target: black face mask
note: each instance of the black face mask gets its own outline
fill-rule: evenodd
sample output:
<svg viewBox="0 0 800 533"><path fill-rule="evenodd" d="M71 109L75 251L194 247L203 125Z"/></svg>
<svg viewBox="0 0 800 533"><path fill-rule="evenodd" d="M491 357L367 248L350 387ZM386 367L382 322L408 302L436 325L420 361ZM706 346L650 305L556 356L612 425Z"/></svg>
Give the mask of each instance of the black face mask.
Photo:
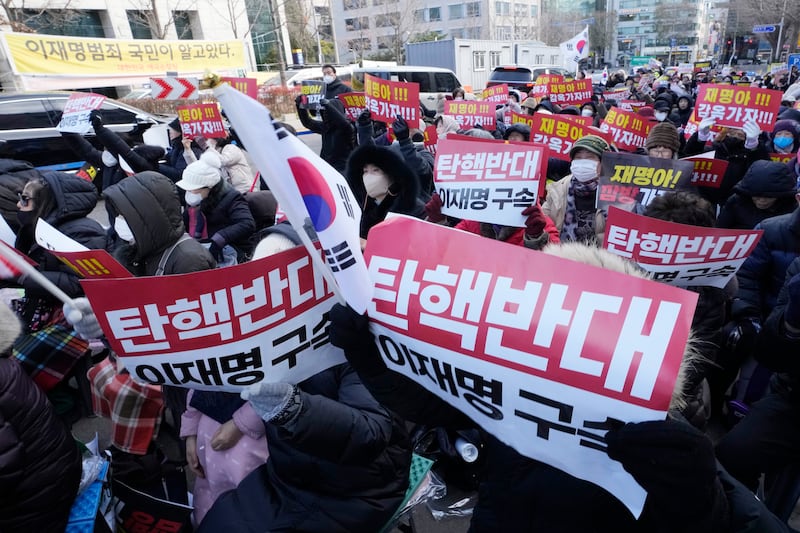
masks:
<svg viewBox="0 0 800 533"><path fill-rule="evenodd" d="M723 142L724 146L730 151L737 151L741 150L744 146L744 141L741 139L733 137L726 137Z"/></svg>
<svg viewBox="0 0 800 533"><path fill-rule="evenodd" d="M17 214L17 219L21 226L26 226L32 224L35 220L33 211L19 211Z"/></svg>

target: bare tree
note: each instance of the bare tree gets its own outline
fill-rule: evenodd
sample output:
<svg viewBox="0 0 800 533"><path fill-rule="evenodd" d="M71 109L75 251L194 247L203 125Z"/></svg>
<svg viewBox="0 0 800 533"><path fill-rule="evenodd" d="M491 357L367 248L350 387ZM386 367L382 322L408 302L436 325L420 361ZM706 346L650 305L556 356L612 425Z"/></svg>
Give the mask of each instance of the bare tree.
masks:
<svg viewBox="0 0 800 533"><path fill-rule="evenodd" d="M605 58L605 52L611 49L616 39L617 23L617 15L616 11L596 11L593 16L595 22L589 25L589 40L590 48L596 55L600 54Z"/></svg>
<svg viewBox="0 0 800 533"><path fill-rule="evenodd" d="M776 50L776 57L780 57L780 51L788 44L790 52L795 46L796 38L800 29L800 3L788 0L734 0L729 3L729 8L742 23L735 34L729 26L727 30L727 35L742 35L752 33L753 25L779 25L783 20L783 28L776 27L776 32L759 34L764 39ZM780 34L782 41L779 46L778 39ZM729 24L732 17L729 16Z"/></svg>
<svg viewBox="0 0 800 533"><path fill-rule="evenodd" d="M41 3L37 3L37 7L33 8L26 4L25 0L0 0L0 7L4 8L0 16L0 24L7 24L11 27L12 31L26 33L47 33L48 28L58 28L75 22L79 17L78 11L69 8L73 0L65 0Z"/></svg>

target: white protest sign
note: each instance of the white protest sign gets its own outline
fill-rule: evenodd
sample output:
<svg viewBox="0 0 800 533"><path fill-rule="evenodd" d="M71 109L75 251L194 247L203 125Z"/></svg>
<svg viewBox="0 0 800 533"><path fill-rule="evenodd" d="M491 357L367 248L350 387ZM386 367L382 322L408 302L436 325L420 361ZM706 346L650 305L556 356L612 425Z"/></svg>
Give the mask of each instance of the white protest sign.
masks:
<svg viewBox="0 0 800 533"><path fill-rule="evenodd" d="M54 227L43 219L39 218L36 224L35 231L35 238L38 245L50 251L63 252L81 252L90 250L87 247L72 239Z"/></svg>
<svg viewBox="0 0 800 533"><path fill-rule="evenodd" d="M90 93L73 93L67 101L63 110L61 119L57 127L58 132L85 134L90 130L91 126L89 116L92 110L100 108L105 100L106 96Z"/></svg>
<svg viewBox="0 0 800 533"><path fill-rule="evenodd" d="M370 271L375 282L375 297L368 311L379 350L388 368L405 376L464 412L489 432L524 455L552 465L572 475L601 486L621 500L638 517L647 495L631 476L605 453L603 435L616 421L635 422L665 418L687 340L697 295L674 287L529 250L398 215L373 228L366 250ZM422 241L425 246L407 246Z"/></svg>

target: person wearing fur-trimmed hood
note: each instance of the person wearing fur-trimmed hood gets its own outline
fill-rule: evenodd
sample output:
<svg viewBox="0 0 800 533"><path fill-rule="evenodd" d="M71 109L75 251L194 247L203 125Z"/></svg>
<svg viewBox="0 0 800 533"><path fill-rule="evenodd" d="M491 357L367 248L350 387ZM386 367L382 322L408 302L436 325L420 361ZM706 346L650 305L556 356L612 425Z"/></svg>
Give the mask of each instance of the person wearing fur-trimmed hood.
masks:
<svg viewBox="0 0 800 533"><path fill-rule="evenodd" d="M346 173L346 179L356 199L362 206L362 217L360 227L360 237L365 240L370 229L383 220L389 212L424 218L425 212L417 175L395 151L390 148L371 145L364 145L356 149L349 158Z"/></svg>

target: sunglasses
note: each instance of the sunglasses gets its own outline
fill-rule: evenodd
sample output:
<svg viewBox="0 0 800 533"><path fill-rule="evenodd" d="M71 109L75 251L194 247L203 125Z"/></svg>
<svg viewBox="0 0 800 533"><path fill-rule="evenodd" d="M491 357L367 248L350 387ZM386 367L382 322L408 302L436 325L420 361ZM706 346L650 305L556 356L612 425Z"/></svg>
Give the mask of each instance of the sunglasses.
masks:
<svg viewBox="0 0 800 533"><path fill-rule="evenodd" d="M27 207L31 201L35 199L35 198L25 195L21 193L18 193L18 197L20 205L23 207Z"/></svg>

